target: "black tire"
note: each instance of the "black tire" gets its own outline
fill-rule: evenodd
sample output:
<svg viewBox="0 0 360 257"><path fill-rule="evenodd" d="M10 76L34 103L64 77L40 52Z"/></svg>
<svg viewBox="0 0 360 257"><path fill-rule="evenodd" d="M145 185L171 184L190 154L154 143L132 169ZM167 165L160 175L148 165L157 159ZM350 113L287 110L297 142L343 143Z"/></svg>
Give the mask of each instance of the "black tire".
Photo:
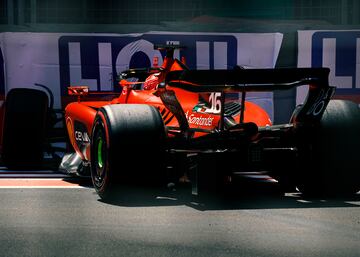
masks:
<svg viewBox="0 0 360 257"><path fill-rule="evenodd" d="M164 141L166 136L164 124L161 116L158 110L153 106L137 104L128 104L124 105L108 105L99 109L96 115L92 131L91 150L91 178L96 191L102 200L108 200L116 198L121 184L151 184L161 179L163 169L162 165L164 162Z"/></svg>
<svg viewBox="0 0 360 257"><path fill-rule="evenodd" d="M360 110L358 105L352 102L343 100L331 100L325 111L318 128L316 129L315 134L311 135L312 141L310 145L309 152L303 155L303 163L300 159L301 166L298 187L300 191L308 195L319 195L336 196L356 193L360 188Z"/></svg>
<svg viewBox="0 0 360 257"><path fill-rule="evenodd" d="M45 92L39 90L23 88L17 88L9 91L6 98L5 105L5 109L3 133L2 158L5 166L11 169L31 169L41 167L43 161L44 143L47 130L48 104L48 98Z"/></svg>

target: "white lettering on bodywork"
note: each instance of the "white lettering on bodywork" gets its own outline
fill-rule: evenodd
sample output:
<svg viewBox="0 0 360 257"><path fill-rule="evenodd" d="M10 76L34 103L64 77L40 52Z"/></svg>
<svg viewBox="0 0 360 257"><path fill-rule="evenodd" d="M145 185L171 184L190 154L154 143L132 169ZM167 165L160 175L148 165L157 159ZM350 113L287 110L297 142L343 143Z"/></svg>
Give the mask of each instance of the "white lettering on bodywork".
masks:
<svg viewBox="0 0 360 257"><path fill-rule="evenodd" d="M212 126L214 118L215 117L204 117L203 115L197 116L196 117L193 113L189 115L189 114L188 110L185 114L189 124L203 126Z"/></svg>

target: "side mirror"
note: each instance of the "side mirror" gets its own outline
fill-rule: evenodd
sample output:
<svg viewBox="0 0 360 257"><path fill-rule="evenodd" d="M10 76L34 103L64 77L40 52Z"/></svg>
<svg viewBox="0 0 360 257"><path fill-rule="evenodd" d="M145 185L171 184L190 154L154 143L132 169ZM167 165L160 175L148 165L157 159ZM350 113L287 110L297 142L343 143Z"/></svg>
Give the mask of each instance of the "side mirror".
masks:
<svg viewBox="0 0 360 257"><path fill-rule="evenodd" d="M89 87L87 86L71 86L69 87L68 88L68 95L74 95L79 96L88 95L89 93Z"/></svg>
<svg viewBox="0 0 360 257"><path fill-rule="evenodd" d="M139 85L145 83L143 82L138 82L140 81L134 82L128 81L124 79L123 79L121 80L120 80L119 84L121 87L125 87L125 85L128 89L132 89L135 85Z"/></svg>
<svg viewBox="0 0 360 257"><path fill-rule="evenodd" d="M129 84L129 82L124 79L120 80L119 85L122 87L130 85Z"/></svg>

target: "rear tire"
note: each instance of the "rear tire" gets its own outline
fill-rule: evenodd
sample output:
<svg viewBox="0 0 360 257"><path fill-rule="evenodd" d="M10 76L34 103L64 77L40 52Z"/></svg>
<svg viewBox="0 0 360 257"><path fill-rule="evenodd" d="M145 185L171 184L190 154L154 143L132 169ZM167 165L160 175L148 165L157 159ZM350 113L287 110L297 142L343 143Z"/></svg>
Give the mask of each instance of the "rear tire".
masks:
<svg viewBox="0 0 360 257"><path fill-rule="evenodd" d="M17 88L9 91L6 98L5 105L5 111L3 132L2 159L5 166L11 169L32 169L41 167L43 161L44 143L47 130L48 106L48 98L45 92L39 90L24 88Z"/></svg>
<svg viewBox="0 0 360 257"><path fill-rule="evenodd" d="M343 100L331 100L328 105L322 118L319 126L311 137L312 141L310 145L309 153L304 153L303 160L304 165L300 162L301 167L298 186L301 192L310 195L325 195L336 196L355 193L360 190L360 110L358 105L352 102Z"/></svg>
<svg viewBox="0 0 360 257"><path fill-rule="evenodd" d="M122 184L152 184L160 180L163 175L162 169L164 148L165 132L164 124L161 116L158 110L154 106L135 104L129 104L125 105L109 105L101 107L96 115L92 131L91 152L91 178L96 191L102 200L110 200L116 198Z"/></svg>

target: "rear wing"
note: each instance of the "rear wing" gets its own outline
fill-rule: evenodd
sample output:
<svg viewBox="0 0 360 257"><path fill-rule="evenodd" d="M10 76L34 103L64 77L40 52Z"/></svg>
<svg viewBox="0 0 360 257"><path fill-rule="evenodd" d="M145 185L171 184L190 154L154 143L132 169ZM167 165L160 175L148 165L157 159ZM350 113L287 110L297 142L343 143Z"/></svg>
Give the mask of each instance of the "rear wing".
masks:
<svg viewBox="0 0 360 257"><path fill-rule="evenodd" d="M216 91L223 92L262 91L285 90L294 87L311 83L319 84L322 87L327 87L329 70L328 68L292 68L290 69L285 68L281 69L246 69L224 70L194 70L174 71L167 74L166 79L166 84L175 87L182 88L189 91L196 92L211 92Z"/></svg>
<svg viewBox="0 0 360 257"><path fill-rule="evenodd" d="M330 70L327 68L283 68L279 69L245 69L223 70L186 70L169 72L166 77L166 85L173 87L180 88L193 92L220 92L224 93L233 92L243 92L242 101L245 101L245 92L258 92L280 90L284 90L293 88L304 85L309 85L309 92L302 108L296 117L296 121L319 121L330 99L333 95L335 91L335 87L329 86L328 78Z"/></svg>

